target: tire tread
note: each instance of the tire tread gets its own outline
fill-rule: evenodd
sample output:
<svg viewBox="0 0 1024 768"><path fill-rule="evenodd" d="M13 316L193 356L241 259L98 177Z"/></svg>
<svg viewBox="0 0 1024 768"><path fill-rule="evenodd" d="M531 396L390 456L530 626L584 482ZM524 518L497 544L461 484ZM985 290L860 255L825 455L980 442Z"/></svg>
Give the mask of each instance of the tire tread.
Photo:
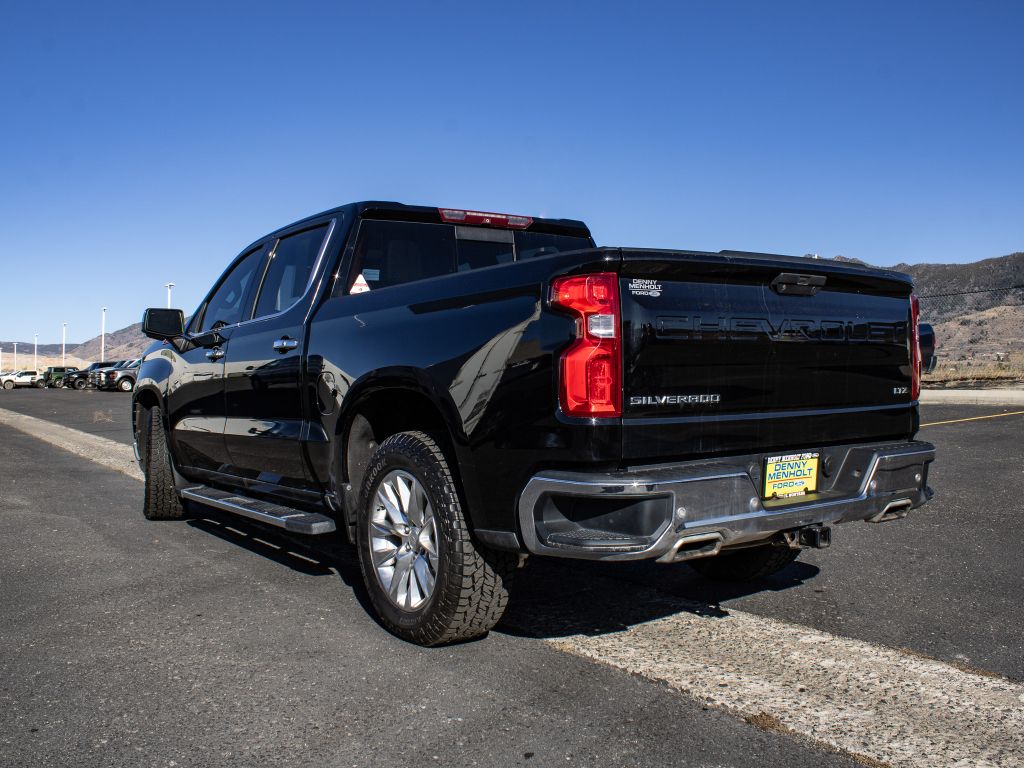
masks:
<svg viewBox="0 0 1024 768"><path fill-rule="evenodd" d="M159 407L154 407L144 411L147 419L144 432L145 438L142 448L143 467L145 479L143 515L149 520L176 520L182 518L185 511L183 501L176 489L168 444Z"/></svg>
<svg viewBox="0 0 1024 768"><path fill-rule="evenodd" d="M415 628L398 627L387 621L383 611L377 610L391 631L403 638L421 645L434 646L469 640L484 635L496 625L503 615L508 603L508 582L517 565L516 554L487 549L473 540L463 512L456 483L447 460L437 441L424 432L412 431L395 434L383 441L372 458L365 477L360 514L369 515L370 492L379 478L392 466L387 462L391 453L399 453L426 472L436 470L438 477L428 477L428 491L444 504L445 521L438 533L445 536L447 555L440 564L448 571L445 580L438 573L436 596L425 621ZM368 588L375 604L388 598L376 594L375 576L364 567ZM358 543L361 558L365 558L362 531Z"/></svg>

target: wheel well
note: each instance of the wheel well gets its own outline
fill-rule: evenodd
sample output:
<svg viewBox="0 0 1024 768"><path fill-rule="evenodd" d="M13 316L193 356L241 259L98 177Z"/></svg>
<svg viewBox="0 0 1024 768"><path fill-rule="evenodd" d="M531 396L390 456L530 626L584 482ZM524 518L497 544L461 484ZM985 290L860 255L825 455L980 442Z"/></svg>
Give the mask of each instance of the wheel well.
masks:
<svg viewBox="0 0 1024 768"><path fill-rule="evenodd" d="M138 435L138 421L140 408L147 410L159 406L159 399L154 392L147 390L143 390L136 395L135 400L135 406L132 410L133 427L133 431L136 436Z"/></svg>
<svg viewBox="0 0 1024 768"><path fill-rule="evenodd" d="M358 404L348 432L345 454L345 476L349 484L358 488L370 458L377 446L391 435L410 430L418 430L430 433L443 442L443 449L450 449L450 439L444 419L435 404L424 394L409 389L385 389L369 395Z"/></svg>
<svg viewBox="0 0 1024 768"><path fill-rule="evenodd" d="M452 462L454 472L456 467L451 437L444 419L439 409L429 397L414 390L393 388L380 390L365 397L357 405L345 439L342 471L346 482L344 489L346 513L355 508L365 473L371 458L378 445L390 436L402 432L414 430L424 431L435 437Z"/></svg>

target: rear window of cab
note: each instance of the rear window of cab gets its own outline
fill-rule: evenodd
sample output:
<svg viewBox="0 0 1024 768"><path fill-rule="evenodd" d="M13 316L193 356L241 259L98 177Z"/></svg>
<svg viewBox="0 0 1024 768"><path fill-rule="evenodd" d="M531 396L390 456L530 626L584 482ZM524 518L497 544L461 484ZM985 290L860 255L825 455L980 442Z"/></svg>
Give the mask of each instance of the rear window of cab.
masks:
<svg viewBox="0 0 1024 768"><path fill-rule="evenodd" d="M356 240L352 267L347 281L336 288L335 294L364 292L439 276L489 267L566 251L590 248L594 245L588 237L473 226L364 219L360 224Z"/></svg>

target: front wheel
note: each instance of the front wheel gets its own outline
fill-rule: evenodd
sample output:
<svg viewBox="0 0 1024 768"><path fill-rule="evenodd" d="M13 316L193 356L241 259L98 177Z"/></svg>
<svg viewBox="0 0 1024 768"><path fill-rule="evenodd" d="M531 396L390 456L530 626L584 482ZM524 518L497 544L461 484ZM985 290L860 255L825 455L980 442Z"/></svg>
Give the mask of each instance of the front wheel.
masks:
<svg viewBox="0 0 1024 768"><path fill-rule="evenodd" d="M87 385L86 381L82 379L77 379L74 383L74 388L77 390L84 390Z"/></svg>
<svg viewBox="0 0 1024 768"><path fill-rule="evenodd" d="M140 412L140 448L145 479L143 513L147 520L171 520L183 518L184 513L184 504L176 488L167 437L162 421L161 412L157 406Z"/></svg>
<svg viewBox="0 0 1024 768"><path fill-rule="evenodd" d="M699 574L711 580L729 582L746 582L759 580L780 571L798 558L800 550L774 545L764 545L741 549L732 552L726 551L716 556L688 561L688 565Z"/></svg>
<svg viewBox="0 0 1024 768"><path fill-rule="evenodd" d="M118 388L123 392L131 392L135 383L130 379L126 378L119 381Z"/></svg>
<svg viewBox="0 0 1024 768"><path fill-rule="evenodd" d="M457 488L445 456L435 440L423 432L404 432L388 437L373 454L363 483L357 525L357 544L364 580L372 603L384 626L401 638L427 647L471 639L486 634L500 620L508 601L507 583L516 565L515 555L486 549L471 539Z"/></svg>
<svg viewBox="0 0 1024 768"><path fill-rule="evenodd" d="M44 388L46 387L46 383L42 380L40 379L35 382L34 386L37 388Z"/></svg>
<svg viewBox="0 0 1024 768"><path fill-rule="evenodd" d="M6 390L12 390L16 387L14 382L9 380L9 381L4 382L3 387Z"/></svg>

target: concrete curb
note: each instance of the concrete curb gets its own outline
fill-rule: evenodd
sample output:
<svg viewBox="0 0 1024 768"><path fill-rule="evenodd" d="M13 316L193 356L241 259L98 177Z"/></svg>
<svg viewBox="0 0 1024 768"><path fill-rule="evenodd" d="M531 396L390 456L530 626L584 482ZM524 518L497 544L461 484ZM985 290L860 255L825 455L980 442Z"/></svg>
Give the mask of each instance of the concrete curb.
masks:
<svg viewBox="0 0 1024 768"><path fill-rule="evenodd" d="M1024 406L1024 389L1009 388L1005 389L981 389L977 390L959 389L923 389L919 399L920 404L996 405L1003 405Z"/></svg>

